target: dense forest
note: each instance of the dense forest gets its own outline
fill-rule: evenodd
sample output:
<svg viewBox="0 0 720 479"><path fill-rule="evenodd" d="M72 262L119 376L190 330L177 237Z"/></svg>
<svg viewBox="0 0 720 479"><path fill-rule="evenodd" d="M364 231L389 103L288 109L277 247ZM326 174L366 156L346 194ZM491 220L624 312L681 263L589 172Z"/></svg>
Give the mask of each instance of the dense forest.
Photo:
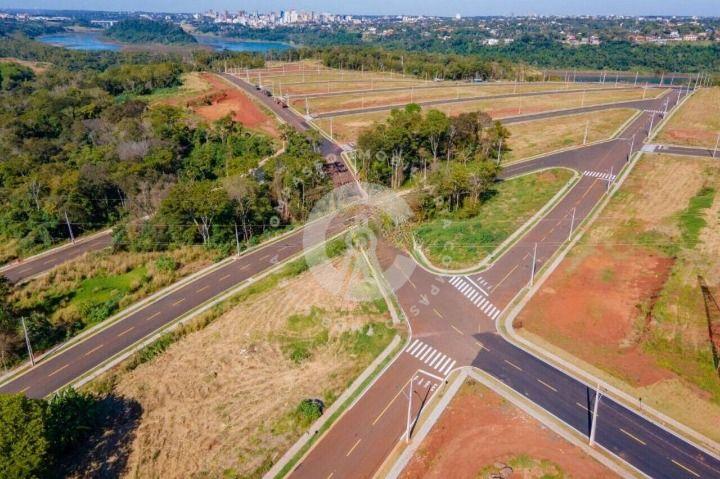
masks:
<svg viewBox="0 0 720 479"><path fill-rule="evenodd" d="M197 43L196 39L174 23L156 21L140 18L129 18L116 23L104 33L107 37L121 42L137 44L146 43L175 44L192 44Z"/></svg>

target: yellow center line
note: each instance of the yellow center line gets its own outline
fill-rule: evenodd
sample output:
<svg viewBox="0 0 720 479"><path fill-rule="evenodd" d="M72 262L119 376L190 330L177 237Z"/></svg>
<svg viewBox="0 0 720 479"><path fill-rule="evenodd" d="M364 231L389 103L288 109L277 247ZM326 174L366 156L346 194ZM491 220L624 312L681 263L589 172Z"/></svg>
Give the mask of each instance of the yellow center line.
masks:
<svg viewBox="0 0 720 479"><path fill-rule="evenodd" d="M590 412L588 408L585 406L577 402L576 401L576 405L581 408L588 412Z"/></svg>
<svg viewBox="0 0 720 479"><path fill-rule="evenodd" d="M195 291L198 293L199 293L203 291L208 289L211 286L207 285L200 288Z"/></svg>
<svg viewBox="0 0 720 479"><path fill-rule="evenodd" d="M333 472L329 474L326 479L331 479L333 477L334 473L335 472Z"/></svg>
<svg viewBox="0 0 720 479"><path fill-rule="evenodd" d="M84 356L88 356L95 352L103 347L103 344L100 344L100 345L85 353Z"/></svg>
<svg viewBox="0 0 720 479"><path fill-rule="evenodd" d="M700 477L700 475L699 474L673 459L672 462L673 463L679 467L685 470L696 477Z"/></svg>
<svg viewBox="0 0 720 479"><path fill-rule="evenodd" d="M271 255L267 254L269 255L265 255L259 258L260 262L261 261L269 257Z"/></svg>
<svg viewBox="0 0 720 479"><path fill-rule="evenodd" d="M55 261L57 260L54 258L52 259L50 259L44 262L43 264L46 265Z"/></svg>
<svg viewBox="0 0 720 479"><path fill-rule="evenodd" d="M496 284L490 292L493 293L509 276L520 266L519 262L515 267L506 274L498 284Z"/></svg>
<svg viewBox="0 0 720 479"><path fill-rule="evenodd" d="M232 275L228 274L226 275L225 275L220 278L219 277L219 281L223 281L230 277Z"/></svg>
<svg viewBox="0 0 720 479"><path fill-rule="evenodd" d="M126 334L135 328L136 327L132 326L131 327L122 332L117 335L117 337L120 337Z"/></svg>
<svg viewBox="0 0 720 479"><path fill-rule="evenodd" d="M57 369L48 375L48 377L50 377L54 375L63 370L69 366L69 364L67 364Z"/></svg>
<svg viewBox="0 0 720 479"><path fill-rule="evenodd" d="M159 311L150 316L151 317L146 318L146 321L149 321L153 319L161 314Z"/></svg>
<svg viewBox="0 0 720 479"><path fill-rule="evenodd" d="M411 381L409 379L399 390L395 396L393 398L380 413L371 424L373 427L389 408L392 404L397 398L404 390L405 386Z"/></svg>
<svg viewBox="0 0 720 479"><path fill-rule="evenodd" d="M540 379L537 379L538 382L546 387L551 390L555 392L557 392L557 389L549 384Z"/></svg>
<svg viewBox="0 0 720 479"><path fill-rule="evenodd" d="M522 371L522 368L521 368L515 364L507 360L505 360L503 361L520 371Z"/></svg>
<svg viewBox="0 0 720 479"><path fill-rule="evenodd" d="M462 335L463 335L463 332L453 325L450 326L457 332Z"/></svg>
<svg viewBox="0 0 720 479"><path fill-rule="evenodd" d="M444 319L443 315L437 310L438 309L433 308L434 313L439 317L442 319Z"/></svg>
<svg viewBox="0 0 720 479"><path fill-rule="evenodd" d="M251 264L247 264L245 265L238 269L241 271L247 269L250 265Z"/></svg>
<svg viewBox="0 0 720 479"><path fill-rule="evenodd" d="M352 446L348 452L347 451L346 457L348 457L359 444L361 441L361 439L358 439L356 443Z"/></svg>
<svg viewBox="0 0 720 479"><path fill-rule="evenodd" d="M623 428L619 428L620 431L626 435L644 446L646 445L646 443L637 437L630 433L624 429Z"/></svg>
<svg viewBox="0 0 720 479"><path fill-rule="evenodd" d="M23 393L30 389L30 386L28 386L19 391L19 393Z"/></svg>
<svg viewBox="0 0 720 479"><path fill-rule="evenodd" d="M175 306L183 302L184 300L185 302L185 298L184 297L182 298L177 301L173 303L172 302L172 306Z"/></svg>

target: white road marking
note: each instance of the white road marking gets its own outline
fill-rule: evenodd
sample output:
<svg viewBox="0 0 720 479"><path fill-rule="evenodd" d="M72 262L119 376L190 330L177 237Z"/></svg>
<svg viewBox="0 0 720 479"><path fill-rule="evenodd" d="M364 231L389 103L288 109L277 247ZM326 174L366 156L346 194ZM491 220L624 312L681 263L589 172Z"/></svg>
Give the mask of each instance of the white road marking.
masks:
<svg viewBox="0 0 720 479"><path fill-rule="evenodd" d="M404 351L406 352L436 371L444 375L444 369L449 371L448 366L452 367L455 363L452 358L444 354L440 351L417 339Z"/></svg>
<svg viewBox="0 0 720 479"><path fill-rule="evenodd" d="M472 303L478 308L489 318L494 320L500 314L500 310L487 299L488 294L477 282L468 277L461 277L455 276L450 278L448 282L452 285ZM478 277L478 281L486 285L488 283L483 279Z"/></svg>

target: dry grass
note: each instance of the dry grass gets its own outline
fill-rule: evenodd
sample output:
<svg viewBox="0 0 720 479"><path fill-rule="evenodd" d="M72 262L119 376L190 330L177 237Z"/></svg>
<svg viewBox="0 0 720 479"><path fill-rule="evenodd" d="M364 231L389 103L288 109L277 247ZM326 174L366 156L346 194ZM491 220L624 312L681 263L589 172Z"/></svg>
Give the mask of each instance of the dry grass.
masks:
<svg viewBox="0 0 720 479"><path fill-rule="evenodd" d="M438 109L452 116L467 112L483 111L497 119L550 111L577 108L583 105L587 106L643 99L643 89L632 89L615 91L602 91L583 93L548 94L540 96L507 98L503 99L474 101L436 105L427 108ZM335 138L343 143L355 142L362 131L376 122L385 120L391 114L388 110L377 112L352 114L333 117L333 133ZM326 132L330 133L330 118L315 119L316 124ZM647 98L661 93L655 90L648 90Z"/></svg>
<svg viewBox="0 0 720 479"><path fill-rule="evenodd" d="M82 311L84 304L88 301L96 302L111 299L118 299L117 309L121 309L186 276L195 272L212 263L212 253L201 247L185 247L163 253L95 252L51 270L49 274L30 281L16 287L10 298L11 303L20 308L37 309L45 311L54 323L69 323L84 320ZM162 257L170 259L175 263L175 269L163 268L158 259Z"/></svg>
<svg viewBox="0 0 720 479"><path fill-rule="evenodd" d="M195 98L211 91L213 87L199 72L182 73L182 83L179 87L162 90L144 97L150 104L159 103L168 104L177 106L182 105Z"/></svg>
<svg viewBox="0 0 720 479"><path fill-rule="evenodd" d="M205 328L186 336L155 359L119 376L114 389L117 394L140 403L143 411L131 448L126 477L257 477L297 439L307 425L299 424L293 413L302 399L321 398L329 405L372 359L371 355L358 352L354 338L369 336L368 325L373 323L376 332L388 318L386 313L333 294L316 283L313 271L282 281L277 287L249 297ZM285 346L287 338L309 332L297 329L310 316L319 320L310 326L310 332L324 334L327 340L318 343L308 358L301 361L290 360ZM364 273L357 271L348 284L358 283Z"/></svg>
<svg viewBox="0 0 720 479"><path fill-rule="evenodd" d="M4 57L0 59L0 63L16 63L26 67L30 69L37 74L41 74L45 73L52 64L51 63L30 61L20 59L11 57Z"/></svg>
<svg viewBox="0 0 720 479"><path fill-rule="evenodd" d="M519 331L572 361L585 361L616 385L635 397L719 442L720 434L715 426L720 420L720 379L715 371L711 352L704 304L697 278L701 274L717 296L720 291L720 167L713 160L656 155L647 155L640 161L616 196L583 239L528 305L519 318L524 327ZM710 207L688 214L691 202L707 187L715 190ZM570 297L561 296L560 292L574 284L582 284L583 288ZM688 240L687 231L701 224L697 243ZM587 275L592 264L602 264L593 277ZM560 321L552 315L566 317ZM667 266L655 268L660 263Z"/></svg>
<svg viewBox="0 0 720 479"><path fill-rule="evenodd" d="M679 111L675 113L657 137L657 142L681 145L713 148L720 134L720 87L700 89L689 98Z"/></svg>
<svg viewBox="0 0 720 479"><path fill-rule="evenodd" d="M441 100L447 100L517 93L518 94L547 91L564 90L567 85L554 83L522 83L517 85L506 83L490 83L474 85L460 82L448 82L442 87L425 88L412 90L408 85L403 90L384 92L349 93L345 95L315 97L307 101L311 114L324 113L343 110L359 109L380 106L404 105L408 103ZM393 88L400 88L404 85L375 85L366 83L366 89ZM294 107L305 110L305 99L298 98L292 102ZM573 84L572 89L586 88L591 90L599 85L591 85L579 87ZM330 91L348 91L352 89L346 86L344 90L339 88Z"/></svg>
<svg viewBox="0 0 720 479"><path fill-rule="evenodd" d="M606 110L600 114L596 112L552 118L543 120L511 124L507 126L511 134L509 144L511 150L510 155L506 157L506 161L510 162L560 149L582 145L584 139L586 126L588 127L587 141L591 142L608 139L627 121L635 114L637 110L627 109Z"/></svg>

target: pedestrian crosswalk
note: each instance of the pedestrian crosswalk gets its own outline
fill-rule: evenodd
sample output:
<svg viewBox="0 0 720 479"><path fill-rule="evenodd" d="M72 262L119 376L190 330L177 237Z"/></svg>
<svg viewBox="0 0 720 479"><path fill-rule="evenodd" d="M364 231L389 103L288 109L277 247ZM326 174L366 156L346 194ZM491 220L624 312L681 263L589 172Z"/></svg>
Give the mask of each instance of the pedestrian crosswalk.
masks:
<svg viewBox="0 0 720 479"><path fill-rule="evenodd" d="M478 308L493 321L497 318L501 311L489 301L487 291L481 286L466 276L455 276L449 279L449 283L457 289L462 294L466 297Z"/></svg>
<svg viewBox="0 0 720 479"><path fill-rule="evenodd" d="M590 177L597 178L609 181L614 181L616 177L617 176L606 172L591 171L585 170L582 175Z"/></svg>
<svg viewBox="0 0 720 479"><path fill-rule="evenodd" d="M424 342L416 338L404 351L422 362L432 369L438 372L444 377L452 370L456 363L456 361Z"/></svg>

